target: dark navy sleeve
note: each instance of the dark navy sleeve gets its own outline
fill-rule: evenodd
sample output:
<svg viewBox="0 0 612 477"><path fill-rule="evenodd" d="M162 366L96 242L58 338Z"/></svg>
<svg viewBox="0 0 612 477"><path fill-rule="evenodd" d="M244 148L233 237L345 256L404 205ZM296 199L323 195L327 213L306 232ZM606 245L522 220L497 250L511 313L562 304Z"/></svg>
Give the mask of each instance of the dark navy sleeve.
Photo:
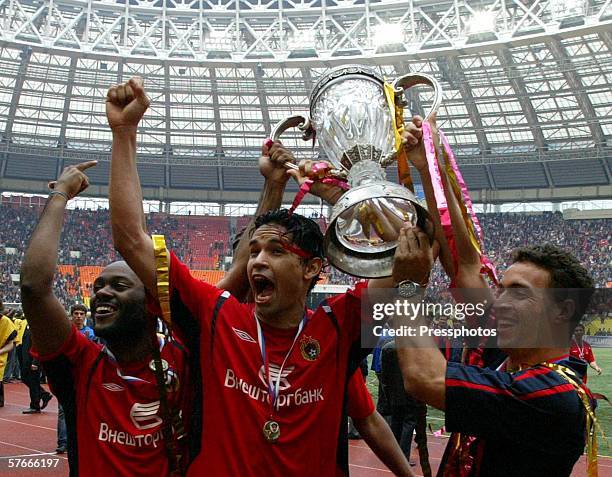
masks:
<svg viewBox="0 0 612 477"><path fill-rule="evenodd" d="M576 440L583 439L585 427L585 412L574 385L549 368L543 366L531 368L517 373L509 373L455 363L448 363L446 377L446 429L452 432L458 432L486 439L494 439L499 438L520 440L524 445L545 451L554 449L557 453L564 446L568 446L568 451L576 446Z"/></svg>

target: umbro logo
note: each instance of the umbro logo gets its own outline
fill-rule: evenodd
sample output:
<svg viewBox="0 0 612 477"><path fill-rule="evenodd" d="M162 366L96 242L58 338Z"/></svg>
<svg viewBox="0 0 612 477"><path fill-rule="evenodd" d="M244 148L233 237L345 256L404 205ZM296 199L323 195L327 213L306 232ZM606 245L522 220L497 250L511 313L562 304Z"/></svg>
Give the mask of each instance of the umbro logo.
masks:
<svg viewBox="0 0 612 477"><path fill-rule="evenodd" d="M103 383L102 386L103 387L108 390L111 391L115 392L124 391L125 389L124 387L118 384L114 383Z"/></svg>
<svg viewBox="0 0 612 477"><path fill-rule="evenodd" d="M256 340L252 337L246 332L242 330L232 327L232 328L234 332L241 340L253 343L256 343Z"/></svg>

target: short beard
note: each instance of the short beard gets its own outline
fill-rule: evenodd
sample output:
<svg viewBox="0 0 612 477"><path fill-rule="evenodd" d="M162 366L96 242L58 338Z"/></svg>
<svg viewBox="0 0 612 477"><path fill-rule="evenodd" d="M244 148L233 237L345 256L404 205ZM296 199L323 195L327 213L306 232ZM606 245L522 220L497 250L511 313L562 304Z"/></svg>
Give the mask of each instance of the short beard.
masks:
<svg viewBox="0 0 612 477"><path fill-rule="evenodd" d="M148 323L145 304L143 301L125 303L122 308L120 314L111 326L99 329L94 326L94 331L97 336L103 339L110 345L115 342L138 342L148 330Z"/></svg>

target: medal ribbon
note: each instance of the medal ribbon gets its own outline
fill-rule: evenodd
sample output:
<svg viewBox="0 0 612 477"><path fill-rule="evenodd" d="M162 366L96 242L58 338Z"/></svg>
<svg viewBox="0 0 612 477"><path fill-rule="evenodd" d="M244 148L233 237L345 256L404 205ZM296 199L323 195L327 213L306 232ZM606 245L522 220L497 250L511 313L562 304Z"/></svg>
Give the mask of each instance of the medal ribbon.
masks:
<svg viewBox="0 0 612 477"><path fill-rule="evenodd" d="M270 376L268 359L266 350L265 339L259 318L255 315L255 321L257 326L258 338L258 342L264 366L270 399L271 409L271 413L277 405L280 382L282 376L282 372L287 361L292 352L296 342L308 320L307 314L305 313L298 327L298 329L291 346L284 358L279 370L278 375L274 384L272 384Z"/></svg>
<svg viewBox="0 0 612 477"><path fill-rule="evenodd" d="M127 375L122 375L117 359L107 346L104 346L102 350L112 363L117 366L117 373L120 378L128 382L142 382L146 383L151 384L150 382L144 379L133 376ZM160 354L163 349L165 345L165 339L159 339L160 346L159 350Z"/></svg>
<svg viewBox="0 0 612 477"><path fill-rule="evenodd" d="M598 458L597 454L598 448L597 433L598 431L606 441L606 437L593 411L588 393L585 387L578 383L581 381L574 371L564 366L554 363L546 363L542 364L555 371L574 387L586 411L586 436L587 458L587 473L588 477L598 477Z"/></svg>
<svg viewBox="0 0 612 477"><path fill-rule="evenodd" d="M169 258L164 235L152 235L156 265L157 291L157 296L160 306L163 320L169 327L171 324L170 294L169 275Z"/></svg>
<svg viewBox="0 0 612 477"><path fill-rule="evenodd" d="M583 346L581 347L580 347L575 339L571 340L576 344L576 348L577 347L579 351L579 355L580 359L584 360L584 340L583 342Z"/></svg>
<svg viewBox="0 0 612 477"><path fill-rule="evenodd" d="M398 171L399 182L414 193L414 187L408 162L402 143L402 135L404 128L403 105L396 103L395 91L391 83L385 82L383 87L390 113L394 137L395 149Z"/></svg>

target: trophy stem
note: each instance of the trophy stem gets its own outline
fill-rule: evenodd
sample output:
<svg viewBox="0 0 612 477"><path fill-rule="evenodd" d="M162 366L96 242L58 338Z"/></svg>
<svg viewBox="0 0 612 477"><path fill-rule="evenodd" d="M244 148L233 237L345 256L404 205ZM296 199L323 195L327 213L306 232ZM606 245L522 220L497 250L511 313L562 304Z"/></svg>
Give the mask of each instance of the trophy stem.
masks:
<svg viewBox="0 0 612 477"><path fill-rule="evenodd" d="M385 171L380 164L372 161L362 161L353 165L348 174L348 181L351 188L372 183L382 182L387 180Z"/></svg>

